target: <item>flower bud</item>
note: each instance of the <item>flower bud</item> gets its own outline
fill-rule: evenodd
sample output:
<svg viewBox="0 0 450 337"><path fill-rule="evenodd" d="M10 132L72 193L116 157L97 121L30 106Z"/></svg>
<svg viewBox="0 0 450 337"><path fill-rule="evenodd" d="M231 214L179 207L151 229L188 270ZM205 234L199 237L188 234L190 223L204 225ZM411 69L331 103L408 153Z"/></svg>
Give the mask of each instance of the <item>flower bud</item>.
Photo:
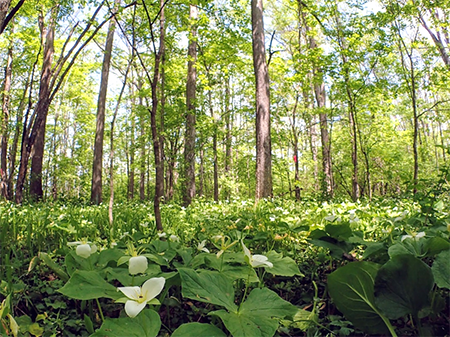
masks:
<svg viewBox="0 0 450 337"><path fill-rule="evenodd" d="M146 257L142 255L138 256L132 257L129 260L129 272L131 275L135 275L140 273L144 273L148 267L148 262Z"/></svg>

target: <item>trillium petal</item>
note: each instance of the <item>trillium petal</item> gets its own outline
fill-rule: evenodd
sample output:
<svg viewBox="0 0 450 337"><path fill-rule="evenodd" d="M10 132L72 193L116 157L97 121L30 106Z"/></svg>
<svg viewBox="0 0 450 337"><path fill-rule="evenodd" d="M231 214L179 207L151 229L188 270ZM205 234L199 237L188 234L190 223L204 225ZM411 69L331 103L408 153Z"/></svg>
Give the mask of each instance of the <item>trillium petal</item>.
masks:
<svg viewBox="0 0 450 337"><path fill-rule="evenodd" d="M80 241L77 241L73 242L68 242L67 245L70 246L76 246L82 244L82 242Z"/></svg>
<svg viewBox="0 0 450 337"><path fill-rule="evenodd" d="M420 233L416 234L415 239L417 240L423 237L425 237L426 233L425 235L425 232L418 232Z"/></svg>
<svg viewBox="0 0 450 337"><path fill-rule="evenodd" d="M128 262L129 264L129 272L131 275L135 275L140 273L144 273L148 267L148 262L146 257L141 255L139 256L131 257Z"/></svg>
<svg viewBox="0 0 450 337"><path fill-rule="evenodd" d="M160 277L158 278L152 278L148 280L143 284L142 289L142 294L145 300L145 302L147 302L159 295L163 288L164 288L165 283L165 279L164 277Z"/></svg>
<svg viewBox="0 0 450 337"><path fill-rule="evenodd" d="M173 235L170 235L169 239L174 242L179 242L179 240L178 236L171 234Z"/></svg>
<svg viewBox="0 0 450 337"><path fill-rule="evenodd" d="M91 248L89 244L81 244L77 246L76 250L76 254L84 258L88 258L91 254Z"/></svg>
<svg viewBox="0 0 450 337"><path fill-rule="evenodd" d="M124 295L130 299L138 301L139 300L139 296L141 293L141 288L137 286L133 286L131 287L120 287L118 288Z"/></svg>
<svg viewBox="0 0 450 337"><path fill-rule="evenodd" d="M266 266L271 268L273 265L268 259L266 256L260 255L253 255L253 259L251 264L252 266L253 267Z"/></svg>
<svg viewBox="0 0 450 337"><path fill-rule="evenodd" d="M145 307L147 303L145 302L139 303L135 301L130 300L125 303L125 311L129 317L133 318L139 314Z"/></svg>
<svg viewBox="0 0 450 337"><path fill-rule="evenodd" d="M251 254L249 250L245 245L243 242L244 241L241 241L242 247L245 255L251 262Z"/></svg>

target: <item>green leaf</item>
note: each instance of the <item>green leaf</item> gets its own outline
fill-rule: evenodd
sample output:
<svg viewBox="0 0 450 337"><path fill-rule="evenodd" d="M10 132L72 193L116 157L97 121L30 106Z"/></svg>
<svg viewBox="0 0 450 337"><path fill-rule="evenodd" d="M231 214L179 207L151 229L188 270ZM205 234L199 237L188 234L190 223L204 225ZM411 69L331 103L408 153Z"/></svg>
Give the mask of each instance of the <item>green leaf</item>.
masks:
<svg viewBox="0 0 450 337"><path fill-rule="evenodd" d="M450 289L450 250L446 250L437 255L435 260L432 266L432 272L436 283L438 287L443 288Z"/></svg>
<svg viewBox="0 0 450 337"><path fill-rule="evenodd" d="M226 334L216 326L209 324L193 322L194 323L188 323L184 324L179 327L172 333L171 337L196 337L200 336L217 337L226 337Z"/></svg>
<svg viewBox="0 0 450 337"><path fill-rule="evenodd" d="M198 273L192 269L184 268L178 268L182 282L182 296L199 301L213 304L223 306L230 311L235 312L237 311L237 307L234 302L234 288L232 283L229 278L218 272L205 270Z"/></svg>
<svg viewBox="0 0 450 337"><path fill-rule="evenodd" d="M388 251L387 250L384 243L380 242L369 242L371 243L367 243L367 247L364 252L362 258L365 259L366 259L377 254L384 252Z"/></svg>
<svg viewBox="0 0 450 337"><path fill-rule="evenodd" d="M384 265L379 269L375 281L374 287L375 293L375 302L377 305L388 318L395 319L410 314L417 315L420 310L429 304L429 294L434 284L434 280L430 267L417 258L409 254L394 256Z"/></svg>
<svg viewBox="0 0 450 337"><path fill-rule="evenodd" d="M102 326L90 337L121 337L125 336L130 337L154 337L158 335L161 327L161 321L158 313L150 309L144 310L134 318L125 317L113 319L107 317Z"/></svg>
<svg viewBox="0 0 450 337"><path fill-rule="evenodd" d="M298 266L292 258L288 257L283 257L283 254L271 251L267 253L268 260L273 264L273 268L265 268L266 271L274 275L284 276L288 276L290 277L296 275L304 276L299 270Z"/></svg>
<svg viewBox="0 0 450 337"><path fill-rule="evenodd" d="M220 317L226 327L234 337L269 337L274 335L278 327L278 320L269 318L267 317L249 313L243 314L234 312L230 313L223 310L211 312L208 314Z"/></svg>
<svg viewBox="0 0 450 337"><path fill-rule="evenodd" d="M118 249L105 249L107 250L102 250L99 255L97 265L102 268L106 267L110 261L116 261L117 264L114 265L118 265L118 260L124 255L122 251Z"/></svg>
<svg viewBox="0 0 450 337"><path fill-rule="evenodd" d="M423 248L426 254L426 256L434 256L442 252L450 249L450 244L449 240L436 236L426 240L426 241Z"/></svg>
<svg viewBox="0 0 450 337"><path fill-rule="evenodd" d="M328 276L328 287L331 298L337 307L345 316L350 321L358 328L368 333L378 334L387 332L386 325L386 319L380 312L375 305L374 290L374 280L380 265L369 262L353 262L339 268Z"/></svg>
<svg viewBox="0 0 450 337"><path fill-rule="evenodd" d="M121 297L121 295L117 290L117 288L105 281L99 273L95 271L76 270L68 282L60 289L57 291L68 297L75 299L86 300L104 297L113 299L117 299Z"/></svg>
<svg viewBox="0 0 450 337"><path fill-rule="evenodd" d="M340 241L344 241L348 240L351 235L352 237L352 231L349 223L343 223L341 224L327 224L325 227L325 231L332 237L339 240Z"/></svg>
<svg viewBox="0 0 450 337"><path fill-rule="evenodd" d="M247 264L246 265L236 266L227 264L223 266L222 271L219 272L224 275L230 279L230 280L234 281L238 279L243 279L252 283L259 282L259 279L256 273L254 268L253 268Z"/></svg>
<svg viewBox="0 0 450 337"><path fill-rule="evenodd" d="M318 317L316 313L315 312L311 312L300 308L294 316L293 319L294 326L303 331L307 331L308 329L313 327L317 325L318 323Z"/></svg>
<svg viewBox="0 0 450 337"><path fill-rule="evenodd" d="M84 321L86 329L90 334L93 334L94 332L93 323L89 316L85 314L84 315Z"/></svg>
<svg viewBox="0 0 450 337"><path fill-rule="evenodd" d="M129 274L128 268L111 268L109 267L105 269L106 276L108 281L117 280L124 286L128 286L135 285L143 283L150 278L158 276L161 274L161 269L159 265L153 264L149 264L147 269L144 275L133 276Z"/></svg>
<svg viewBox="0 0 450 337"><path fill-rule="evenodd" d="M242 305L239 311L241 315L249 314L256 315L265 316L268 318L274 317L283 318L287 316L293 316L297 312L297 308L295 306L279 297L276 293L266 288L261 289L257 288L252 290L248 297Z"/></svg>
<svg viewBox="0 0 450 337"><path fill-rule="evenodd" d="M283 318L287 316L292 316L298 311L295 306L279 297L276 293L266 288L261 289L255 289L251 292L246 300L241 306L238 312L233 312L229 313L222 310L211 312L210 315L215 315L220 317L227 328L233 336L273 336L278 326L278 321L272 317Z"/></svg>

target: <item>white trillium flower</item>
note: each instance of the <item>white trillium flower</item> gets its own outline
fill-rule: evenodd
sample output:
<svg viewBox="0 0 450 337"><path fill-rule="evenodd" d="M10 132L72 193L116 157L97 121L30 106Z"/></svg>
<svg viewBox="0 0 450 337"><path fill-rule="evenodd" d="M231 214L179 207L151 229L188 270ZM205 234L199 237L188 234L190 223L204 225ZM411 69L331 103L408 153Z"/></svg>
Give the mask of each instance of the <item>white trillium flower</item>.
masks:
<svg viewBox="0 0 450 337"><path fill-rule="evenodd" d="M401 242L402 242L406 239L408 238L413 239L416 241L417 241L421 238L426 236L425 232L420 232L415 235L402 235L401 238Z"/></svg>
<svg viewBox="0 0 450 337"><path fill-rule="evenodd" d="M206 243L206 240L203 240L202 242L197 245L197 249L200 251L205 251L203 252L209 253L209 250L205 247Z"/></svg>
<svg viewBox="0 0 450 337"><path fill-rule="evenodd" d="M125 303L125 311L128 316L132 318L138 315L145 307L149 303L155 304L159 304L159 301L155 297L160 294L165 284L165 280L162 276L158 278L152 278L148 280L140 287L136 286L128 287L121 287L117 288L128 298Z"/></svg>
<svg viewBox="0 0 450 337"><path fill-rule="evenodd" d="M130 257L129 262L129 272L131 275L135 275L141 273L143 273L147 270L148 266L148 262L146 257L142 255L138 256Z"/></svg>
<svg viewBox="0 0 450 337"><path fill-rule="evenodd" d="M84 258L88 258L89 256L93 254L97 251L97 247L95 244L91 244L91 242L80 241L76 241L74 242L70 242L66 244L69 246L77 246L76 249L76 254Z"/></svg>
<svg viewBox="0 0 450 337"><path fill-rule="evenodd" d="M157 233L157 236L160 238L164 238L168 235L164 232L160 233Z"/></svg>
<svg viewBox="0 0 450 337"><path fill-rule="evenodd" d="M177 235L171 234L173 235L170 235L169 239L174 242L179 242L180 240Z"/></svg>
<svg viewBox="0 0 450 337"><path fill-rule="evenodd" d="M273 265L270 261L269 262L267 257L263 255L252 255L249 250L245 245L241 239L241 242L247 262L254 268L259 267L268 267L272 269Z"/></svg>

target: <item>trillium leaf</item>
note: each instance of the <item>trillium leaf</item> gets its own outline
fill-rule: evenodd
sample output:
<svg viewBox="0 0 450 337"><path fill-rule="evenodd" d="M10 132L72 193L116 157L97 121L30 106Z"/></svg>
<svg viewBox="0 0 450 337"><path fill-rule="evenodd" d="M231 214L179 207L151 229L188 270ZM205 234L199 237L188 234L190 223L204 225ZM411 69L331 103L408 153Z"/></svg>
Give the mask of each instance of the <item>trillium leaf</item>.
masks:
<svg viewBox="0 0 450 337"><path fill-rule="evenodd" d="M328 289L332 299L336 306L345 316L350 321L358 328L368 333L375 334L387 333L388 329L386 324L390 324L380 311L375 305L374 290L374 280L380 265L369 262L352 262L336 270L328 276Z"/></svg>
<svg viewBox="0 0 450 337"><path fill-rule="evenodd" d="M279 297L276 293L266 288L261 289L257 288L252 290L248 297L242 305L239 311L240 315L253 314L260 316L264 316L268 318L276 317L281 318L288 316L293 316L297 312L297 308L295 306Z"/></svg>
<svg viewBox="0 0 450 337"><path fill-rule="evenodd" d="M178 268L182 282L182 292L183 296L189 298L202 302L204 302L222 306L233 312L237 312L237 307L234 302L234 288L230 279L219 272L205 270L198 273L192 269L184 268Z"/></svg>
<svg viewBox="0 0 450 337"><path fill-rule="evenodd" d="M443 288L450 289L450 250L446 250L437 255L432 267L432 271L434 276L435 281L438 287Z"/></svg>
<svg viewBox="0 0 450 337"><path fill-rule="evenodd" d="M296 275L304 276L299 270L298 266L292 258L288 257L283 257L283 255L274 251L271 251L267 253L268 260L273 264L273 268L266 268L265 270L273 275L286 276L290 277Z"/></svg>
<svg viewBox="0 0 450 337"><path fill-rule="evenodd" d="M226 327L234 337L269 337L274 335L278 327L278 320L269 318L268 317L250 313L240 314L242 313L230 313L223 310L210 312L210 315L218 316L223 322Z"/></svg>
<svg viewBox="0 0 450 337"><path fill-rule="evenodd" d="M194 323L187 323L182 325L173 332L171 336L174 337L196 337L200 336L217 337L225 337L227 336L224 332L214 325L202 323L192 322Z"/></svg>
<svg viewBox="0 0 450 337"><path fill-rule="evenodd" d="M424 249L426 253L426 256L434 256L444 251L449 251L450 247L450 243L449 240L443 239L445 238L435 236L425 241L424 245Z"/></svg>
<svg viewBox="0 0 450 337"><path fill-rule="evenodd" d="M97 271L90 271L76 270L67 283L60 289L58 291L64 295L73 299L86 300L104 297L113 299L117 299L123 296L117 290L117 288L105 281L103 277Z"/></svg>
<svg viewBox="0 0 450 337"><path fill-rule="evenodd" d="M276 293L266 288L260 289L257 288L252 291L246 300L242 305L239 312L233 312L229 313L223 310L216 311L209 314L218 316L222 319L223 323L233 336L247 336L251 337L258 336L273 336L278 326L278 320L272 318L282 318L294 316L298 309L295 306L279 297Z"/></svg>
<svg viewBox="0 0 450 337"><path fill-rule="evenodd" d="M125 317L113 319L107 317L102 326L90 337L121 337L125 336L130 337L154 337L158 335L161 327L161 321L158 313L151 309L147 309L142 311L139 315L134 318Z"/></svg>
<svg viewBox="0 0 450 337"><path fill-rule="evenodd" d="M429 304L429 294L434 284L434 280L430 267L414 256L409 254L395 255L385 264L379 270L375 279L374 289L375 293L375 302L377 305L388 318L395 319L410 314L416 315L423 308Z"/></svg>

